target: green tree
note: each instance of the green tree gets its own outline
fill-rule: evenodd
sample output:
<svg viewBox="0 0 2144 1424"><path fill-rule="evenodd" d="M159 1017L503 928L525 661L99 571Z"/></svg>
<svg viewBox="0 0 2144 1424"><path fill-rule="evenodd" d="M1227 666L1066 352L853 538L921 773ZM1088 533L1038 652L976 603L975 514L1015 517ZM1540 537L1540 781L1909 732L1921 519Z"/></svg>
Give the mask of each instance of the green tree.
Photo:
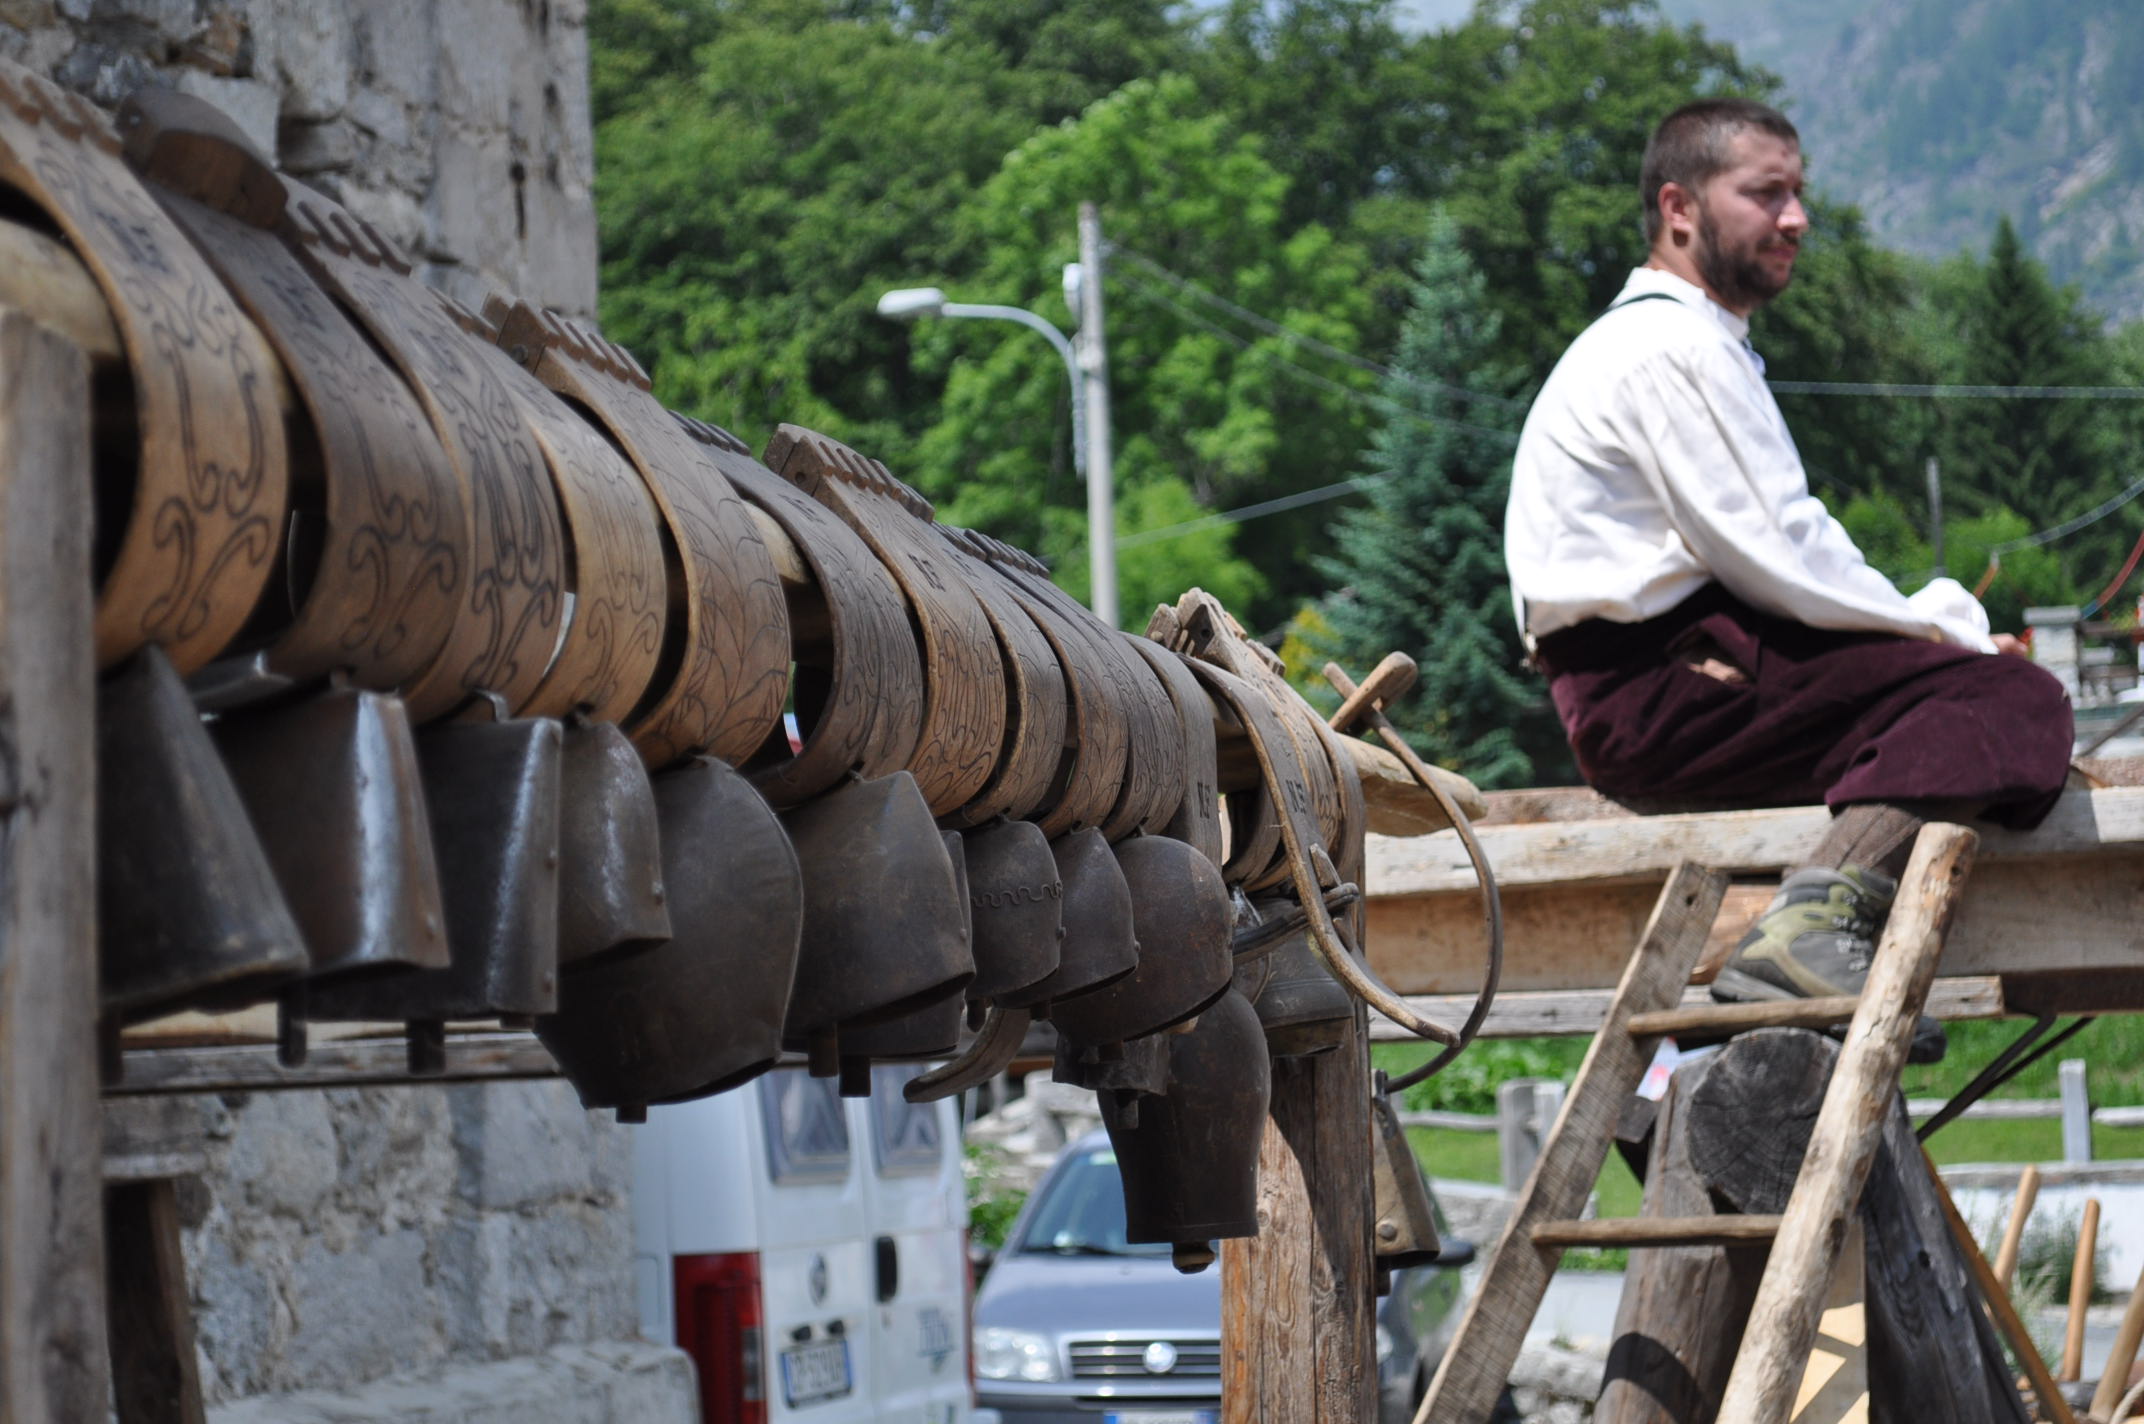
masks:
<svg viewBox="0 0 2144 1424"><path fill-rule="evenodd" d="M1420 667L1420 687L1391 715L1424 756L1460 771L1487 788L1569 776L1569 758L1542 684L1524 666L1497 536L1517 426L1516 373L1499 359L1500 321L1449 217L1438 216L1416 269L1415 298L1384 393L1390 414L1374 440L1366 504L1343 511L1331 528L1335 555L1318 564L1339 590L1325 605L1333 653L1360 672L1395 648L1411 653Z"/></svg>
<svg viewBox="0 0 2144 1424"><path fill-rule="evenodd" d="M1083 199L1099 203L1106 237L1118 247L1104 270L1119 534L1130 535L1187 523L1206 513L1333 481L1361 446L1368 423L1363 376L1347 367L1306 373L1300 349L1212 304L1205 292L1350 350L1365 303L1362 254L1316 225L1288 230L1281 211L1287 181L1179 75L1131 82L1073 122L1040 131L1013 152L966 210L963 239L984 257L961 291L1062 318L1061 269L1077 257L1076 212ZM1066 588L1083 593L1087 561L1084 486L1070 466L1066 385L1061 368L1030 338L985 322L949 322L912 328L915 369L944 379L943 406L919 445L918 474L950 518L985 528L1049 558ZM1135 545L1120 562L1120 597L1127 621L1143 626L1149 604L1201 583L1256 623L1246 601L1268 581L1300 597L1304 577L1292 536L1276 519L1218 526Z"/></svg>

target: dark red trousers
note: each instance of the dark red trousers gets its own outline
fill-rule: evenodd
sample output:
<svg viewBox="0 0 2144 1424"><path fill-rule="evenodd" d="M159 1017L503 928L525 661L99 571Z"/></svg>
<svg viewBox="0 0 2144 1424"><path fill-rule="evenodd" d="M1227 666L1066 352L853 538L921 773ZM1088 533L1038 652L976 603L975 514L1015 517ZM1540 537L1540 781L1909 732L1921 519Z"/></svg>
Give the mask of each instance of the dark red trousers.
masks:
<svg viewBox="0 0 2144 1424"><path fill-rule="evenodd" d="M2058 680L2027 660L1892 636L1822 630L1759 612L1712 583L1666 613L1636 625L1592 620L1539 639L1538 659L1551 678L1552 697L1587 783L1614 797L1765 805L1955 800L1984 804L1987 820L2028 829L2044 818L2064 785L2073 739L2072 709ZM1710 656L1741 670L1747 681L1725 682L1689 665Z"/></svg>

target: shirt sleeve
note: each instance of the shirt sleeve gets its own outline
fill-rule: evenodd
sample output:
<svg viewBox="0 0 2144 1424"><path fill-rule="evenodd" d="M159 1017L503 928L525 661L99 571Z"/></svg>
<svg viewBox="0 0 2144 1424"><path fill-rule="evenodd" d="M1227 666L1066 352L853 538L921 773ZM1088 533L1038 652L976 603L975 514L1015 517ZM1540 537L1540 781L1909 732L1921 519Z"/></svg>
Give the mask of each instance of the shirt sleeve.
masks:
<svg viewBox="0 0 2144 1424"><path fill-rule="evenodd" d="M1939 580L1909 599L1869 564L1841 525L1808 489L1805 471L1769 393L1732 348L1708 343L1655 353L1628 373L1615 406L1626 430L1627 453L1661 502L1671 524L1697 560L1726 588L1756 608L1824 629L1883 632L1993 652L1986 615L1972 595L1951 579Z"/></svg>

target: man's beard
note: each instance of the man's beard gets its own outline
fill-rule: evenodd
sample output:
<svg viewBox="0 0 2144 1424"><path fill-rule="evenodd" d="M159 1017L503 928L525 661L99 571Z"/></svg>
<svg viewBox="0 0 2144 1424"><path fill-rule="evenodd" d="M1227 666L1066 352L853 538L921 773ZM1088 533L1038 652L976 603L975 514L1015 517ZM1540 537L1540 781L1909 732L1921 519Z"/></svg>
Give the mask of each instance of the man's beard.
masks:
<svg viewBox="0 0 2144 1424"><path fill-rule="evenodd" d="M1693 255L1700 274L1721 303L1731 309L1752 309L1780 295L1791 280L1791 269L1777 277L1758 260L1758 246L1733 254L1723 249L1717 228L1708 211L1699 204L1698 241Z"/></svg>

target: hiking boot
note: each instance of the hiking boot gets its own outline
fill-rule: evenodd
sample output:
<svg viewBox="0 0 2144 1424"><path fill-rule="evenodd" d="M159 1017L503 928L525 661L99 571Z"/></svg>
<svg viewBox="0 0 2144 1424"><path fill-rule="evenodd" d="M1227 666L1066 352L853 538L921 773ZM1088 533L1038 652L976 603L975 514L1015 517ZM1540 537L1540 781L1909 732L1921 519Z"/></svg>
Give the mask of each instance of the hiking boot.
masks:
<svg viewBox="0 0 2144 1424"><path fill-rule="evenodd" d="M1858 996L1865 985L1876 943L1896 890L1896 882L1878 872L1854 865L1838 870L1810 867L1787 876L1765 914L1750 928L1710 987L1713 999L1724 1002L1748 1002L1831 996ZM1947 1042L1939 1022L1924 1014L1917 1022L1908 1061L1923 1064L1941 1059Z"/></svg>

